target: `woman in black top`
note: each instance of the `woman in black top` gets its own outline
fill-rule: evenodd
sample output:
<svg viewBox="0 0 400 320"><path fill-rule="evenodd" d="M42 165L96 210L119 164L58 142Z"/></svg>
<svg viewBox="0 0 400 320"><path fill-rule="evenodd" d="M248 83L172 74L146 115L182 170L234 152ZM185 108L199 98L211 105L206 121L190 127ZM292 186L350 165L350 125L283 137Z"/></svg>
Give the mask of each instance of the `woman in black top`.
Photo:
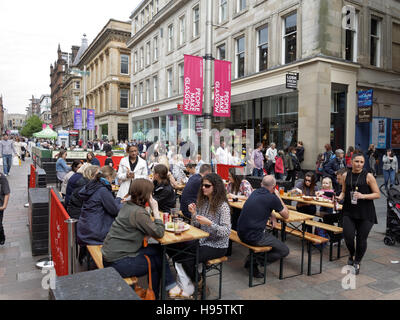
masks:
<svg viewBox="0 0 400 320"><path fill-rule="evenodd" d="M355 269L355 274L359 274L360 267L360 263L367 249L367 238L374 224L378 224L373 200L380 198L380 192L376 181L373 175L364 169L365 159L363 154L354 154L352 158L352 170L343 175L342 192L338 198L339 202L344 199L343 208L343 231L346 244L350 256L348 261L348 265L353 265ZM354 242L356 239L356 247Z"/></svg>
<svg viewBox="0 0 400 320"><path fill-rule="evenodd" d="M154 171L154 179L153 177L154 187L153 198L158 202L158 206L161 212L170 212L171 209L176 207L176 197L175 192L171 185L168 175L168 168L164 165L160 164L155 166Z"/></svg>

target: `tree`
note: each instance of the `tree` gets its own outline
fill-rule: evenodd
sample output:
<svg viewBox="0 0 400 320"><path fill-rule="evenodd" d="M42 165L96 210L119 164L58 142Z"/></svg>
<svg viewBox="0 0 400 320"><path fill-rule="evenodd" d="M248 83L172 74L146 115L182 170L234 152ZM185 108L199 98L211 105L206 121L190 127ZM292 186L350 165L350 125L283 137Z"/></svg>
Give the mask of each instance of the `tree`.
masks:
<svg viewBox="0 0 400 320"><path fill-rule="evenodd" d="M42 129L42 122L38 116L37 115L33 115L27 120L25 125L22 129L21 131L21 135L27 137L32 137L33 134L41 131Z"/></svg>

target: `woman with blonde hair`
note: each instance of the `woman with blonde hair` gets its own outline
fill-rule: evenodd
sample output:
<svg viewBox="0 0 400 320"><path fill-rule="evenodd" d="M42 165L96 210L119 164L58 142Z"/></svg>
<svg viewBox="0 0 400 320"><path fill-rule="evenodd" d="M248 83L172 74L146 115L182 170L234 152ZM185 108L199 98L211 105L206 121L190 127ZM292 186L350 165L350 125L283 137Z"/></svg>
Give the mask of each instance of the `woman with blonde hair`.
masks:
<svg viewBox="0 0 400 320"><path fill-rule="evenodd" d="M98 245L102 244L110 228L122 205L120 200L114 198L111 187L111 184L114 180L116 176L116 172L112 167L104 166L97 173L94 179L92 180L77 193L83 202L81 211L81 215L77 224L77 240L80 245Z"/></svg>

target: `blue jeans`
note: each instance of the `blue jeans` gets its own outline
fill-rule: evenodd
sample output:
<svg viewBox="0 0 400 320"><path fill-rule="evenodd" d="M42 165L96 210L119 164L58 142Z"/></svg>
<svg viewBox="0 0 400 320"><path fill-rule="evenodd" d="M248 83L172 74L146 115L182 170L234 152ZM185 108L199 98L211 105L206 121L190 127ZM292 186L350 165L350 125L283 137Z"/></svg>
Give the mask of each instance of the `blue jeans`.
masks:
<svg viewBox="0 0 400 320"><path fill-rule="evenodd" d="M9 174L12 164L12 155L5 155L5 154L1 157L3 157L3 168L4 174Z"/></svg>
<svg viewBox="0 0 400 320"><path fill-rule="evenodd" d="M385 187L387 188L388 186L389 178L390 180L390 184L393 185L395 184L395 171L392 169L388 170L383 170L384 180Z"/></svg>
<svg viewBox="0 0 400 320"><path fill-rule="evenodd" d="M263 177L263 169L259 169L255 168L253 170L253 176Z"/></svg>
<svg viewBox="0 0 400 320"><path fill-rule="evenodd" d="M148 274L148 263L144 256L145 254L149 257L151 262L152 284L156 297L159 297L159 289L162 272L162 250L160 245L148 245L148 247L139 249L139 255L135 257L126 257L111 263L109 263L103 259L104 267L112 267L118 271L122 278L134 277L141 277ZM173 288L176 284L175 278L173 276L168 264L168 260L166 258L166 289L167 291Z"/></svg>

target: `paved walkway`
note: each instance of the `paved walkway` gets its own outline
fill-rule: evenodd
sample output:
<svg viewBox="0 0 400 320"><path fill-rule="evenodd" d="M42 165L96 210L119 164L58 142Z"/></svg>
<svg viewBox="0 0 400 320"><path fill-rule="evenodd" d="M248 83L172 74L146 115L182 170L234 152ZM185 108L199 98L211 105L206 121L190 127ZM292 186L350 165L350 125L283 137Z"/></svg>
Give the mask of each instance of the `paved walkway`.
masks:
<svg viewBox="0 0 400 320"><path fill-rule="evenodd" d="M368 249L361 266L361 273L356 278L356 290L346 290L341 287L342 280L345 274L340 273L347 260L347 256L337 261L329 262L328 255L328 248L324 249L323 268L323 274L311 276L304 275L283 280L278 279L278 262L268 267L267 278L267 284L253 288L248 288L248 276L243 266L244 260L248 251L234 243L233 254L224 266L223 285L223 299L236 300L244 299L265 300L323 300L400 299L400 264L394 264L390 262L400 260L400 250L398 244L389 248L382 243L386 226L386 199L383 197L375 202L377 210L379 224L374 226L368 241ZM0 248L0 299L44 300L48 298L48 292L41 288L42 273L34 266L41 257L32 257L29 235L28 220L28 209L23 207L27 200L27 176L29 169L30 159L21 167L12 169L9 179L12 192L8 208L5 213L4 221L6 236L6 244ZM297 272L299 267L300 241L296 238L289 238L287 243L291 252L285 264L285 275ZM208 279L208 283L212 293L217 293L216 277ZM313 272L317 271L319 262L317 250L313 252ZM342 256L347 254L347 249L343 248ZM382 183L382 178L378 178L378 183Z"/></svg>

